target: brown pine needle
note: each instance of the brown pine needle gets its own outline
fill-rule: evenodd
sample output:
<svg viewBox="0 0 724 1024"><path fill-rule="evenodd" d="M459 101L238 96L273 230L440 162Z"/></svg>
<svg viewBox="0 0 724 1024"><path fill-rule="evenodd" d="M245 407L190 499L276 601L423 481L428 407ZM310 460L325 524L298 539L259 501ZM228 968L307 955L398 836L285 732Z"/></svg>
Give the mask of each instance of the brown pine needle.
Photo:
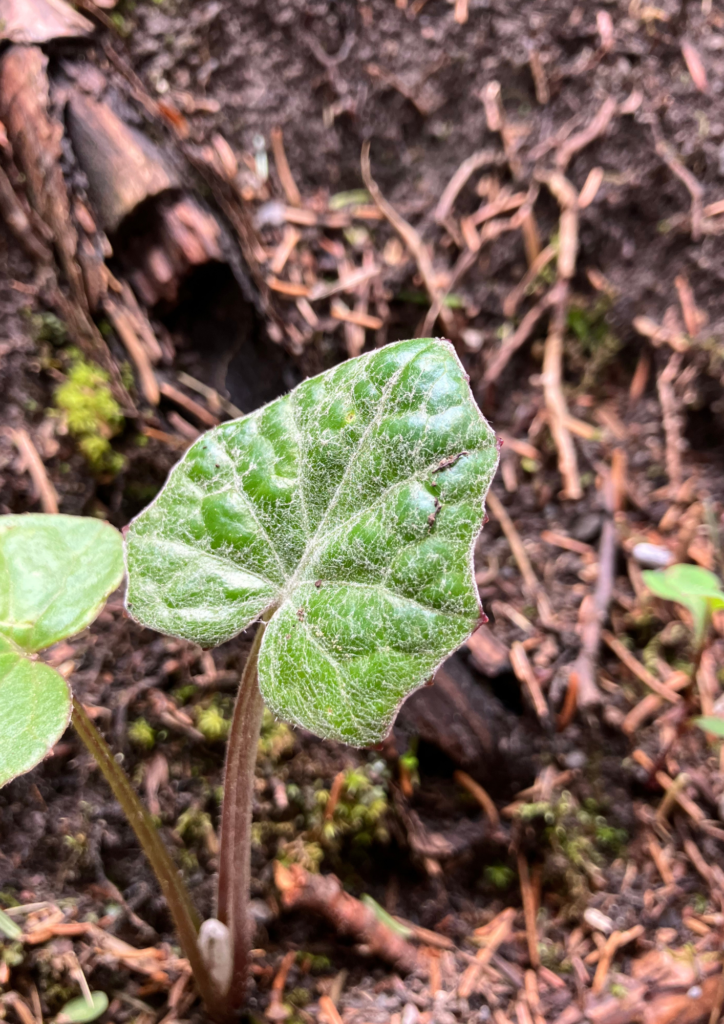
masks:
<svg viewBox="0 0 724 1024"><path fill-rule="evenodd" d="M458 770L454 772L454 780L470 793L478 801L486 815L492 828L497 829L500 823L499 815L496 807L489 795L483 787L462 770Z"/></svg>
<svg viewBox="0 0 724 1024"><path fill-rule="evenodd" d="M278 175L288 203L297 207L301 205L301 196L290 169L286 155L283 139L283 130L279 127L271 128L270 139Z"/></svg>
<svg viewBox="0 0 724 1024"><path fill-rule="evenodd" d="M10 436L22 459L34 485L44 513L53 514L58 512L58 500L56 491L48 476L46 468L40 456L27 431L22 428L10 430Z"/></svg>
<svg viewBox="0 0 724 1024"><path fill-rule="evenodd" d="M530 879L530 874L527 860L523 852L518 852L518 869L524 913L530 965L535 969L539 968L540 962L536 922L537 910L535 895Z"/></svg>

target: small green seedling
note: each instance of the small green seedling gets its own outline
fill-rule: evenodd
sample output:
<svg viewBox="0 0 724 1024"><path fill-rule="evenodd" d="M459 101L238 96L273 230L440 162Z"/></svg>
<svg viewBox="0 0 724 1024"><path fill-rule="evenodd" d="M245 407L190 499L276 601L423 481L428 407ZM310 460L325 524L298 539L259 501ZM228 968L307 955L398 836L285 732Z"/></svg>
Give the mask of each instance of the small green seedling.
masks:
<svg viewBox="0 0 724 1024"><path fill-rule="evenodd" d="M109 1003L107 993L100 991L93 991L82 997L75 998L66 1003L55 1019L55 1024L89 1024L97 1019L107 1010Z"/></svg>
<svg viewBox="0 0 724 1024"><path fill-rule="evenodd" d="M248 908L254 771L264 708L319 735L363 747L385 738L401 704L479 625L481 608L473 571L473 548L483 522L483 502L499 460L495 436L474 401L467 377L451 345L436 338L396 343L344 363L312 379L257 412L215 428L197 441L174 469L156 500L131 524L126 539L127 609L142 625L210 647L233 638L254 622L259 624L241 680L229 734L222 814L217 915L200 926L181 878L124 773L76 700L74 726L101 768L128 817L158 877L206 1007L217 1022L236 1020L245 1000L251 932ZM32 660L33 653L87 626L121 578L120 539L106 524L60 516L8 516L0 526L0 784L38 763L67 725L71 704L67 683L52 669Z"/></svg>
<svg viewBox="0 0 724 1024"><path fill-rule="evenodd" d="M0 934L12 941L18 940L23 935L22 930L18 924L8 915L0 909Z"/></svg>
<svg viewBox="0 0 724 1024"><path fill-rule="evenodd" d="M694 724L703 730L703 731L724 740L724 718L713 716L704 716L693 719Z"/></svg>
<svg viewBox="0 0 724 1024"><path fill-rule="evenodd" d="M697 565L685 564L676 564L664 570L647 570L642 573L644 581L649 589L658 597L678 603L687 608L692 616L694 627L694 639L697 650L703 645L711 620L712 613L718 609L724 608L724 593L721 582L715 574Z"/></svg>
<svg viewBox="0 0 724 1024"><path fill-rule="evenodd" d="M256 621L260 623L240 686L229 736L219 864L218 920L205 922L200 942L213 938L214 960L227 942L234 962L223 971L226 1003L211 1010L220 1019L231 1019L245 1000L250 939L248 905L254 767L264 701L275 714L321 736L360 746L375 744L387 735L401 704L479 624L481 609L473 572L473 548L483 520L483 502L498 462L497 440L473 399L466 375L450 343L434 338L397 343L348 361L312 379L254 413L209 431L189 449L154 502L132 522L127 535L128 610L142 625L210 647L230 639Z"/></svg>
<svg viewBox="0 0 724 1024"><path fill-rule="evenodd" d="M146 626L208 646L224 643L258 619L268 620L259 652L258 681L265 702L278 716L324 736L362 747L383 740L403 699L430 677L439 663L464 641L479 621L481 609L473 577L472 548L482 523L482 503L499 459L495 437L473 400L462 366L448 343L431 338L393 344L327 371L255 413L209 431L189 449L154 502L133 521L127 534L128 611Z"/></svg>
<svg viewBox="0 0 724 1024"><path fill-rule="evenodd" d="M122 536L112 527L96 519L30 514L0 517L0 785L29 770L44 758L66 729L71 716L71 693L68 683L57 671L34 658L38 652L81 631L96 618L109 594L120 584L123 574Z"/></svg>

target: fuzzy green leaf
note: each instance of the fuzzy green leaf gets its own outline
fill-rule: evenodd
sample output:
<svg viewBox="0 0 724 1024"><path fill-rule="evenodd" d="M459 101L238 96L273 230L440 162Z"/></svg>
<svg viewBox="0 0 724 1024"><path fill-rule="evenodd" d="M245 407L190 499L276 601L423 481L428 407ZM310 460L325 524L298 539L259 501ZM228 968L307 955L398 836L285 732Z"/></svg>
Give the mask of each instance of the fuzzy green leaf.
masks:
<svg viewBox="0 0 724 1024"><path fill-rule="evenodd" d="M0 787L38 764L62 735L70 720L71 700L68 684L52 667L33 661L26 656L9 640L0 635Z"/></svg>
<svg viewBox="0 0 724 1024"><path fill-rule="evenodd" d="M56 1024L89 1024L97 1019L107 1010L109 1003L107 993L100 991L95 991L90 994L92 998L90 1002L84 997L75 998L66 1003L56 1018Z"/></svg>
<svg viewBox="0 0 724 1024"><path fill-rule="evenodd" d="M0 516L0 633L9 638L26 652L36 652L79 632L95 619L109 594L119 585L123 575L122 539L113 527L96 519L61 515L27 514Z"/></svg>
<svg viewBox="0 0 724 1024"><path fill-rule="evenodd" d="M693 619L695 634L698 642L704 637L709 616L711 611L724 607L724 592L720 581L715 574L697 565L680 563L663 570L646 570L641 573L647 587L658 597L678 603L689 609Z"/></svg>
<svg viewBox="0 0 724 1024"><path fill-rule="evenodd" d="M724 738L724 718L713 716L705 716L693 719L694 724L704 731L720 738Z"/></svg>
<svg viewBox="0 0 724 1024"><path fill-rule="evenodd" d="M259 655L259 684L265 700L276 714L322 735L360 746L379 741L387 734L399 706L477 626L480 606L472 568L473 547L483 521L483 501L499 459L495 437L473 400L465 374L450 344L433 338L398 343L346 362L298 386L294 391L252 414L212 430L194 444L173 471L158 498L132 524L127 537L128 609L137 620L162 632L212 646L233 637L265 613L272 614Z"/></svg>
<svg viewBox="0 0 724 1024"><path fill-rule="evenodd" d="M17 941L23 934L22 929L11 917L0 909L0 934L12 941Z"/></svg>

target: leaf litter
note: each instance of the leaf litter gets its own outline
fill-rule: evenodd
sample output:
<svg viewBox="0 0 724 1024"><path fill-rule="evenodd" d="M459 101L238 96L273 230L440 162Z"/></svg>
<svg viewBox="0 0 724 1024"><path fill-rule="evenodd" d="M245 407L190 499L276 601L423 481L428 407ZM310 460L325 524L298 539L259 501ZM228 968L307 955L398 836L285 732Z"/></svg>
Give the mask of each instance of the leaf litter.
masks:
<svg viewBox="0 0 724 1024"><path fill-rule="evenodd" d="M656 1022L717 1020L722 1011L722 766L719 742L696 718L720 718L724 623L717 609L698 661L687 608L651 595L644 574L659 565L692 563L722 577L721 298L715 253L721 226L720 132L709 95L723 68L715 41L724 26L716 6L620 4L601 12L560 5L373 3L305 13L281 2L268 6L269 33L257 13L231 5L139 4L86 53L151 134L166 130L232 227L271 329L296 379L386 341L416 335L425 306L457 346L485 415L509 438L475 565L499 654L485 663L483 633L411 701L383 750L360 754L315 741L269 718L263 730L256 795L254 1012L281 1019L371 1021ZM2 1010L29 1024L76 997L71 947L95 989L111 993L111 1019L186 1020L195 1014L187 967L170 949L164 908L105 792L71 738L63 737L45 766L1 793L0 904L26 938L3 940ZM196 726L210 709L223 718L246 646L244 638L213 652L140 632L115 602L84 636L49 653L47 662L72 677L87 706L156 803L162 827L206 917L215 864L219 751ZM190 437L173 405L200 422L225 416L227 398L198 362L137 336L139 384L160 376L159 406L137 431L148 443L117 442L133 466L120 484L96 479L65 437L46 427L51 387L68 367L28 332L21 305L44 309L30 259L47 260L47 236L26 211L3 289L5 424L20 432L0 439L3 513L35 510L39 498L71 513L95 509L121 526L145 504ZM369 955L370 928L386 926L364 895L408 929L416 967L405 975ZM320 921L282 909L283 885L273 883L274 864L314 890L325 879L347 908L336 920L324 894ZM234 82L232 49L243 37L249 71ZM290 31L289 14L311 19L313 46ZM128 726L143 719L150 748L130 746ZM23 179L8 165L9 180L23 210ZM371 136L369 174L361 173L362 141ZM86 322L64 309L72 332ZM599 359L584 388L580 370Z"/></svg>

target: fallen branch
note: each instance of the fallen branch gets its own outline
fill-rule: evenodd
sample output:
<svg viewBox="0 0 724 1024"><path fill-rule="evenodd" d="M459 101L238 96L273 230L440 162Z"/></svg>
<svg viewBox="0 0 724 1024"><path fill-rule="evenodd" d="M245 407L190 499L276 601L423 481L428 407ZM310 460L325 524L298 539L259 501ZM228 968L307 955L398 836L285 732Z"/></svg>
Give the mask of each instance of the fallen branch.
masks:
<svg viewBox="0 0 724 1024"><path fill-rule="evenodd" d="M381 921L372 909L344 891L340 882L334 875L312 875L299 865L292 865L289 869L276 860L274 867L274 878L283 906L287 909L308 910L325 917L339 934L350 937L366 947L370 954L377 956L391 964L398 970L408 972L415 970L419 964L417 952L402 935L397 934L386 924Z"/></svg>
<svg viewBox="0 0 724 1024"><path fill-rule="evenodd" d="M657 694L674 705L680 702L681 696L674 690L654 677L645 667L613 634L606 630L602 630L601 637L607 645L632 674Z"/></svg>
<svg viewBox="0 0 724 1024"><path fill-rule="evenodd" d="M520 302L536 279L545 268L556 256L556 248L552 245L548 245L542 250L531 264L528 270L517 285L507 295L503 304L503 313L508 318L514 317Z"/></svg>
<svg viewBox="0 0 724 1024"><path fill-rule="evenodd" d="M78 236L70 215L70 207L62 171L61 150L62 128L48 115L49 85L46 69L48 58L36 47L10 46L0 61L0 119L5 125L15 158L25 177L25 185L29 201L38 216L50 228L60 264L68 283L69 297L64 296L52 282L49 290L53 303L67 324L73 340L87 357L97 362L109 373L114 393L127 415L136 413L133 404L122 382L119 370L102 336L90 317L82 271L76 259Z"/></svg>
<svg viewBox="0 0 724 1024"><path fill-rule="evenodd" d="M157 406L160 398L159 389L148 354L137 334L132 318L121 303L107 294L104 301L103 308L108 317L110 322L124 346L136 368L142 393L151 406Z"/></svg>
<svg viewBox="0 0 724 1024"><path fill-rule="evenodd" d="M518 229L524 221L532 206L533 201L530 196L522 209L510 219L491 220L485 226L479 236L474 225L470 224L470 230L475 234L474 244L467 247L460 254L444 288L439 290L426 315L423 325L423 334L427 335L433 330L436 319L444 307L444 302L448 295L477 260L482 245L498 237L505 232Z"/></svg>
<svg viewBox="0 0 724 1024"><path fill-rule="evenodd" d="M0 214L11 231L30 257L43 264L52 263L52 254L50 250L35 232L29 219L4 170L0 169Z"/></svg>

